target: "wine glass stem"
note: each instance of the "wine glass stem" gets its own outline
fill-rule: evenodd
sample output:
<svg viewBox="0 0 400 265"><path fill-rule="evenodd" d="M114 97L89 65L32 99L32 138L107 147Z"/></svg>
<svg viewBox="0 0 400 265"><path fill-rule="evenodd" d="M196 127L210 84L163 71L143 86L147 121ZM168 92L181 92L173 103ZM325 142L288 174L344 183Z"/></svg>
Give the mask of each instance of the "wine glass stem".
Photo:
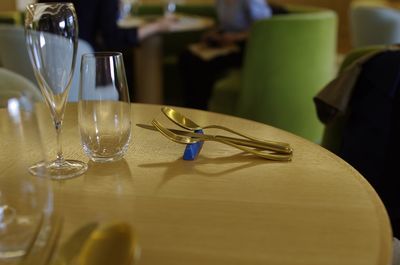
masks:
<svg viewBox="0 0 400 265"><path fill-rule="evenodd" d="M63 164L65 160L64 159L62 151L61 135L62 129L62 121L55 121L54 123L55 125L57 141L57 157L56 161L61 164L62 162Z"/></svg>
<svg viewBox="0 0 400 265"><path fill-rule="evenodd" d="M5 212L4 214L5 210L5 206L0 206L0 228L1 226L1 225L3 222L5 218Z"/></svg>

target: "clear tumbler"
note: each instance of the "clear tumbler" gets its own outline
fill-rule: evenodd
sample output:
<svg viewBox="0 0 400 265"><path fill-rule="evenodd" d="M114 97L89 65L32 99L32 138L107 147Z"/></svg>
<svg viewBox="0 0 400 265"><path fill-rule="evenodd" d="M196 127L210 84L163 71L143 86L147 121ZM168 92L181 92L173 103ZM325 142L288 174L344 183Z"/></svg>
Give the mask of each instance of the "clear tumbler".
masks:
<svg viewBox="0 0 400 265"><path fill-rule="evenodd" d="M81 76L79 97L78 110L79 127L83 149L86 155L94 162L105 162L116 161L122 158L128 149L131 136L131 124L130 101L122 54L115 52L100 52L83 55L81 65Z"/></svg>

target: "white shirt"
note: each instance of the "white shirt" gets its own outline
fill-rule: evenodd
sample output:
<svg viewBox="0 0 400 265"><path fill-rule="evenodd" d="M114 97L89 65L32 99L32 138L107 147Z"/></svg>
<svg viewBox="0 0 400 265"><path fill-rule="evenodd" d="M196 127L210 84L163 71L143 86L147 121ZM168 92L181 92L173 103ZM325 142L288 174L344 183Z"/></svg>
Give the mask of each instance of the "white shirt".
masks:
<svg viewBox="0 0 400 265"><path fill-rule="evenodd" d="M248 30L252 23L257 20L268 18L272 16L272 12L266 0L215 0L216 7L220 28L221 30L231 32L243 31Z"/></svg>

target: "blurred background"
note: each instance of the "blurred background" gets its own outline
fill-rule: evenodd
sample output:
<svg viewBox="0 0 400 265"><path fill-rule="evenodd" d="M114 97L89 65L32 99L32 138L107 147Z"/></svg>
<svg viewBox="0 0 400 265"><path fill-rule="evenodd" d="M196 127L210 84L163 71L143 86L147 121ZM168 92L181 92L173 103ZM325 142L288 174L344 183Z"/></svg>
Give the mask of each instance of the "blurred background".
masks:
<svg viewBox="0 0 400 265"><path fill-rule="evenodd" d="M344 53L350 49L351 45L350 37L349 32L349 23L348 14L350 5L352 1L350 0L334 0L336 1L328 0L278 0L269 2L275 2L281 4L294 4L314 6L323 7L328 8L334 10L338 14L339 18L338 46L338 50L342 53ZM25 6L32 1L28 0L0 0L0 12L22 10L24 10ZM213 4L213 0L185 0L185 4ZM162 0L140 0L144 4L158 4L162 3Z"/></svg>

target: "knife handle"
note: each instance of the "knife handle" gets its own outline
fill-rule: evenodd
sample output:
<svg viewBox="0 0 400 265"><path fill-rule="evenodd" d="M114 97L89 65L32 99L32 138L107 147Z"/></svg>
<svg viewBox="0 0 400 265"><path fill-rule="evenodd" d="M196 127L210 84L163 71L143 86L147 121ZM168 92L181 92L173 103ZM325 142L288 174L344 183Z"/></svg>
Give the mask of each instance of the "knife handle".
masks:
<svg viewBox="0 0 400 265"><path fill-rule="evenodd" d="M286 146L271 142L259 141L246 139L242 139L224 136L216 135L215 138L216 138L231 142L235 144L240 145L251 147L259 149L269 150L281 153L287 154L291 154L293 151L291 147L290 146Z"/></svg>

